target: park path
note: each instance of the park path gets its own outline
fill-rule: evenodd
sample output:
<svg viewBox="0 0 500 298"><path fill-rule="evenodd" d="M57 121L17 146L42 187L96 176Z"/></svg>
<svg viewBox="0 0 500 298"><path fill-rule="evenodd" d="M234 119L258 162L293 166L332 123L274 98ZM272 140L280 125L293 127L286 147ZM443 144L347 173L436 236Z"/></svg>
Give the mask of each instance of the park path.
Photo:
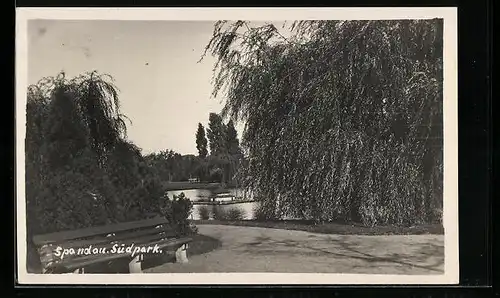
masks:
<svg viewBox="0 0 500 298"><path fill-rule="evenodd" d="M337 273L380 274L443 274L444 260L444 242L443 235L401 235L379 236L343 235L328 235L297 231L252 227L246 227L219 225L198 225L199 233L221 240L222 246L215 250L204 254L189 257L189 263L185 264L168 263L143 271L153 273L181 273L194 272L199 273L222 272L267 272L290 273Z"/></svg>

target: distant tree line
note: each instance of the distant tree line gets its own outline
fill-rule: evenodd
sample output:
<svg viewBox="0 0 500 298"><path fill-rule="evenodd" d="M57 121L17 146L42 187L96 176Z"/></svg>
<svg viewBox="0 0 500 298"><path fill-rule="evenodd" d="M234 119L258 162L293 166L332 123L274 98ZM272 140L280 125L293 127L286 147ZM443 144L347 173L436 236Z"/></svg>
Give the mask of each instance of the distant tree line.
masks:
<svg viewBox="0 0 500 298"><path fill-rule="evenodd" d="M232 120L225 123L220 115L215 113L209 113L209 123L207 129L199 122L195 137L196 146L198 151L198 156L192 155L182 155L171 150L167 150L147 155L146 159L163 181L186 181L190 178L197 178L205 182L220 182L226 184L232 184L236 183L238 169L243 160L243 154L239 142L236 129Z"/></svg>

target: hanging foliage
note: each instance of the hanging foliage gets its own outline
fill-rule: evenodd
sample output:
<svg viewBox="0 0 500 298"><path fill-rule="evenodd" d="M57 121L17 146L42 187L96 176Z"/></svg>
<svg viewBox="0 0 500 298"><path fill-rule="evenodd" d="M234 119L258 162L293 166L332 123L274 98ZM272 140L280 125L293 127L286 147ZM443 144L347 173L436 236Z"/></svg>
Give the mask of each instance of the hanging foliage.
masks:
<svg viewBox="0 0 500 298"><path fill-rule="evenodd" d="M272 24L253 28L249 22L217 22L205 52L216 56L213 97L222 92L226 99L223 115L244 121L243 145L248 154L246 169L246 185L261 202L262 213L270 217L290 216L321 221L341 220L361 222L367 225L395 224L406 225L439 221L442 204L442 136L443 20L428 20L360 21L297 21L290 26L291 35L287 37Z"/></svg>
<svg viewBox="0 0 500 298"><path fill-rule="evenodd" d="M92 72L72 79L66 79L63 72L56 77L47 78L28 88L27 106L26 165L26 192L28 228L29 234L43 233L101 225L109 223L140 219L152 212L160 212L159 201L163 194L159 179L150 171L139 149L131 143L125 140L126 134L125 116L120 113L116 86L113 85L111 77Z"/></svg>

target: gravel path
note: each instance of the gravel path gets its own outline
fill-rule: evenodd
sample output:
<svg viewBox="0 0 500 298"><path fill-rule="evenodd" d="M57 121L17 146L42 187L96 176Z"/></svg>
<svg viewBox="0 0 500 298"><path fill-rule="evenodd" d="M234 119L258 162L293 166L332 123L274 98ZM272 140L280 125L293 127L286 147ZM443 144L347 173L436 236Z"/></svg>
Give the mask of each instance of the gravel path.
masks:
<svg viewBox="0 0 500 298"><path fill-rule="evenodd" d="M168 263L145 270L145 272L164 273L180 273L195 272L199 273L222 272L267 272L290 273L356 273L379 274L443 274L444 266L444 242L443 235L400 235L382 236L334 235L318 234L300 231L263 228L219 225L198 225L199 233L222 240L222 244L220 248L202 255L191 256L187 264Z"/></svg>

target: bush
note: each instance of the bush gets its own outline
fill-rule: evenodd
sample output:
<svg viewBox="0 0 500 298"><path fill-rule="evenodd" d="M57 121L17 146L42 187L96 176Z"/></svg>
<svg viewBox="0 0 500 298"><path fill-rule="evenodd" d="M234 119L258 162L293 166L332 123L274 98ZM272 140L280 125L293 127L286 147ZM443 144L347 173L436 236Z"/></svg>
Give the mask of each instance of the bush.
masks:
<svg viewBox="0 0 500 298"><path fill-rule="evenodd" d="M244 212L241 208L235 207L228 208L226 209L220 206L214 206L213 209L213 217L215 220L226 221L234 221L243 220L244 218Z"/></svg>
<svg viewBox="0 0 500 298"><path fill-rule="evenodd" d="M274 213L274 209L272 206L267 208L263 206L262 202L259 202L253 209L252 211L253 215L253 219L259 221L264 221L275 220L277 219Z"/></svg>
<svg viewBox="0 0 500 298"><path fill-rule="evenodd" d="M215 220L219 220L223 221L226 220L227 217L226 212L221 206L218 206L214 205L212 211L213 219Z"/></svg>
<svg viewBox="0 0 500 298"><path fill-rule="evenodd" d="M240 208L236 207L233 207L226 211L226 219L232 221L244 220L244 215L245 211Z"/></svg>
<svg viewBox="0 0 500 298"><path fill-rule="evenodd" d="M208 220L210 217L210 211L208 207L204 205L203 205L199 207L198 212L200 219L204 220Z"/></svg>
<svg viewBox="0 0 500 298"><path fill-rule="evenodd" d="M200 198L199 197L198 202L211 202L214 200L211 198Z"/></svg>
<svg viewBox="0 0 500 298"><path fill-rule="evenodd" d="M193 205L189 198L185 197L184 193L182 193L178 196L174 195L171 201L167 196L163 201L163 205L161 211L162 216L165 216L172 225L178 234L183 235L188 235L197 233L197 228L190 222L189 218L192 212Z"/></svg>

